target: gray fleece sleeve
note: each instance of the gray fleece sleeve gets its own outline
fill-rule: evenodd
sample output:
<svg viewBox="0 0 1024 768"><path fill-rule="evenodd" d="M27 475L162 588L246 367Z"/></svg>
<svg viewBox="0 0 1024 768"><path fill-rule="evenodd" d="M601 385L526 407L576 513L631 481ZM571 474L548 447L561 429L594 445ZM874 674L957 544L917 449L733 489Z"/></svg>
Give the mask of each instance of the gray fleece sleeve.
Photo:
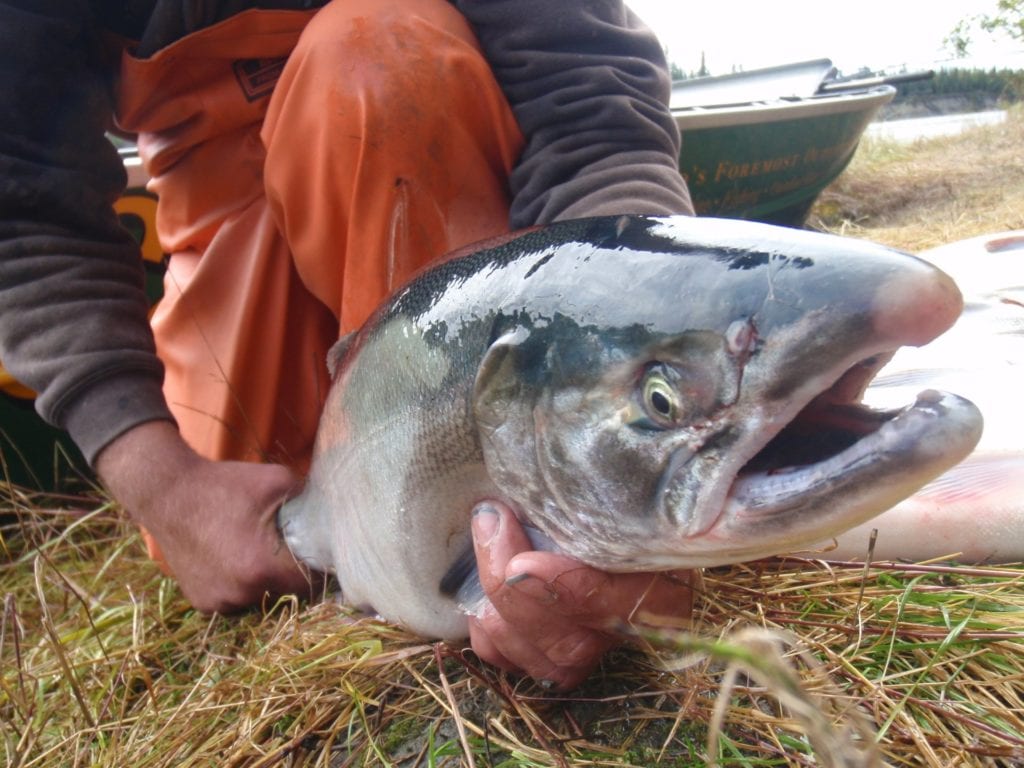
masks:
<svg viewBox="0 0 1024 768"><path fill-rule="evenodd" d="M654 34L619 0L456 0L456 5L474 27L490 63L526 137L525 149L511 179L511 225L515 228L582 216L627 213L663 214L694 213L687 188L678 170L679 134L667 107L670 85L664 54Z"/></svg>
<svg viewBox="0 0 1024 768"><path fill-rule="evenodd" d="M39 393L36 408L46 420L67 429L91 463L105 444L136 424L156 419L172 419L161 392L163 369L155 354L142 281L142 263L137 245L119 224L112 206L126 183L120 160L104 135L113 104L107 71L100 63L89 5L78 0L0 0L0 213L0 360L14 375Z"/></svg>

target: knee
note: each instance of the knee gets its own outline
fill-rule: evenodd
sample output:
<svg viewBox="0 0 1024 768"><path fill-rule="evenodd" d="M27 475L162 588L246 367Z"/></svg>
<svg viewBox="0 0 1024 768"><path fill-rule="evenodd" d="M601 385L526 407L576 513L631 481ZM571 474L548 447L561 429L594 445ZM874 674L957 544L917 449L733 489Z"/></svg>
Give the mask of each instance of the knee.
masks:
<svg viewBox="0 0 1024 768"><path fill-rule="evenodd" d="M334 0L315 15L305 29L291 57L301 66L315 68L317 81L331 91L340 90L365 97L376 93L387 101L402 96L416 98L422 96L424 87L433 82L433 89L452 86L451 68L463 57L482 59L474 34L465 19L447 0Z"/></svg>

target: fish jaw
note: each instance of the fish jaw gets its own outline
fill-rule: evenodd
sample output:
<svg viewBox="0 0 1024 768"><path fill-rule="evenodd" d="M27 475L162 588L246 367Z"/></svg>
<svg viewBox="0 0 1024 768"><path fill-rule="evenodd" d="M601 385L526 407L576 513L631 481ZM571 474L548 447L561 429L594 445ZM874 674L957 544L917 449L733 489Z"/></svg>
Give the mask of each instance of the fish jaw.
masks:
<svg viewBox="0 0 1024 768"><path fill-rule="evenodd" d="M890 408L909 399L907 393L926 387L954 391L975 403L986 417L983 436L970 456L911 496L870 521L815 546L812 554L831 559L921 560L954 559L960 562L995 563L1024 561L1024 445L1020 440L1019 395L1024 383L1024 231L986 235L942 246L919 255L955 278L964 295L965 307L954 328L924 348L902 348L872 381L864 400L875 408Z"/></svg>
<svg viewBox="0 0 1024 768"><path fill-rule="evenodd" d="M714 552L708 564L720 564L724 555L733 563L797 550L841 533L872 518L906 498L969 455L982 435L982 415L974 404L956 395L929 390L918 395L917 401L882 421L879 427L844 450L811 465L739 475L728 492L724 508L712 527L701 537Z"/></svg>

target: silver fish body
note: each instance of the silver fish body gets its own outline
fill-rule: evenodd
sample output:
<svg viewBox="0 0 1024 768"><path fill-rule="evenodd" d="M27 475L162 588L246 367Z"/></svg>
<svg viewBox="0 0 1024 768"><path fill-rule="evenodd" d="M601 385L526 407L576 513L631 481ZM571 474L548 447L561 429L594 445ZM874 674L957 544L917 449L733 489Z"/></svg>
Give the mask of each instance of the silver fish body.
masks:
<svg viewBox="0 0 1024 768"><path fill-rule="evenodd" d="M1024 415L1020 406L1024 385L1024 230L971 238L927 251L920 256L953 277L964 294L965 306L954 327L926 347L901 349L879 373L865 394L865 402L879 408L895 407L914 392L930 387L954 391L967 397L980 408L985 420L983 435L970 456L880 516L838 537L835 548L822 544L824 557L862 559L867 556L872 528L878 531L872 555L876 559L953 559L965 562L1024 562Z"/></svg>
<svg viewBox="0 0 1024 768"><path fill-rule="evenodd" d="M339 355L306 489L283 507L279 522L290 549L311 566L336 573L346 602L366 607L427 637L465 637L466 623L452 584L471 550L468 518L476 501L501 499L565 553L606 570L645 570L725 564L800 549L856 525L904 498L969 453L982 430L978 409L959 397L931 391L852 435L837 428L834 414L852 410L869 379L898 347L925 344L952 324L961 310L961 295L947 275L916 258L859 241L736 221L631 216L564 222L528 233L499 246L448 261L422 274L386 303Z"/></svg>

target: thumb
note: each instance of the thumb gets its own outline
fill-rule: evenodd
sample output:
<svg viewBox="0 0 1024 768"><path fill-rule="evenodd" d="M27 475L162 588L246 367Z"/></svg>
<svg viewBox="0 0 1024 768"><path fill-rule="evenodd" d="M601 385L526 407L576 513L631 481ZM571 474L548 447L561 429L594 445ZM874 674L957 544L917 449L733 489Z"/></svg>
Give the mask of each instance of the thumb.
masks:
<svg viewBox="0 0 1024 768"><path fill-rule="evenodd" d="M508 506L500 502L488 500L477 504L473 511L472 524L474 547L482 586L488 595L492 595L505 584L507 563L517 554L532 549L530 542L512 511Z"/></svg>

